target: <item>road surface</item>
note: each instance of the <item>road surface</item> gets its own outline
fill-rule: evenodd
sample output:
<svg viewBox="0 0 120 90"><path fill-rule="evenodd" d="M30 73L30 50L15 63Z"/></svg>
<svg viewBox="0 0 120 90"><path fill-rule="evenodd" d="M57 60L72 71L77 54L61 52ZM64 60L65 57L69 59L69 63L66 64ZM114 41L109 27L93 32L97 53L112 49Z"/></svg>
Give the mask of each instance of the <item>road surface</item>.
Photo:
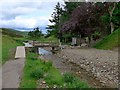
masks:
<svg viewBox="0 0 120 90"><path fill-rule="evenodd" d="M15 58L17 59L8 61L3 65L2 70L2 88L18 88L19 86L20 80L22 76L23 69L25 60L25 47L23 46L18 46L16 50Z"/></svg>

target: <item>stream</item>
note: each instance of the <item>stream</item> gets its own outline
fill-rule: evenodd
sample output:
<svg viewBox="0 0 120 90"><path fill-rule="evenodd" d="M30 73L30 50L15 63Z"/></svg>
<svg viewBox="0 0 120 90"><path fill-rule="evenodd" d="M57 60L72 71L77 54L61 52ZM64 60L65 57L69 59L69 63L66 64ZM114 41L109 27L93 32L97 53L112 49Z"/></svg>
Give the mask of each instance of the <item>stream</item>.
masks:
<svg viewBox="0 0 120 90"><path fill-rule="evenodd" d="M94 76L93 77L92 73L90 73L85 70L79 66L73 63L69 62L67 62L69 61L63 58L58 56L59 55L53 54L49 51L46 50L42 48L39 48L39 53L42 57L44 59L51 60L52 61L54 66L59 70L60 70L60 71L62 74L66 72L72 72L73 73L81 79L79 80L81 80L88 83L90 86L91 87L96 88L103 87L101 88L105 87L107 87L102 85L101 84L98 79L97 81Z"/></svg>

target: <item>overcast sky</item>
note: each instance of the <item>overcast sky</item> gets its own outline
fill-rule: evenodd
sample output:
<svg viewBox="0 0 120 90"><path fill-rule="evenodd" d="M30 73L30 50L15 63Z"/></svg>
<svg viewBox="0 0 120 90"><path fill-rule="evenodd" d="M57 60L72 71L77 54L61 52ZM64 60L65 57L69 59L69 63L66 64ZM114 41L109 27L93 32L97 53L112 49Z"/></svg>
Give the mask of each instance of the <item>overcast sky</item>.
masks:
<svg viewBox="0 0 120 90"><path fill-rule="evenodd" d="M38 26L41 27L46 27L48 24L52 24L49 21L49 20L51 17L51 15L54 10L53 10L58 1L62 4L65 2L62 0L51 0L53 1L47 0L48 1L42 0L0 0L0 27L13 28L33 28Z"/></svg>

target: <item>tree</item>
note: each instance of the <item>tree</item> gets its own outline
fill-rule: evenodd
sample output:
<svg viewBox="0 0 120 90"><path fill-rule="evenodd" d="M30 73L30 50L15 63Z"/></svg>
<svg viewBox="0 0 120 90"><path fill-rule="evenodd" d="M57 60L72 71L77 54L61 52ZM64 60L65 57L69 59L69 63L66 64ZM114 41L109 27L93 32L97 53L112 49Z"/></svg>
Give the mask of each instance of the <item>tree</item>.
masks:
<svg viewBox="0 0 120 90"><path fill-rule="evenodd" d="M64 23L61 29L61 30L65 32L66 31L70 31L79 35L80 36L85 36L89 37L89 41L92 40L90 39L92 34L95 30L95 27L93 26L98 26L98 24L99 24L97 19L99 18L96 19L97 15L96 13L95 15L95 5L92 3L83 3L83 4L74 9L71 15L71 17L68 21Z"/></svg>
<svg viewBox="0 0 120 90"><path fill-rule="evenodd" d="M91 41L91 37L95 32L96 31L98 32L96 33L105 32L104 30L106 29L105 26L106 28L105 22L104 24L101 20L101 17L107 13L109 14L108 11L112 13L108 20L109 22L110 27L111 25L111 29L110 29L112 33L114 27L113 26L113 16L116 15L114 16L119 15L119 10L117 7L117 11L116 8L116 3L110 3L106 2L102 3L102 2L97 3L93 3L87 2L88 3L83 3L79 4L79 6L74 9L71 14L70 19L66 21L66 22L62 24L61 31L64 32L70 32L75 33L82 37L87 37L89 38L89 42ZM115 15L114 12L116 10L117 14ZM118 20L117 22L119 22Z"/></svg>
<svg viewBox="0 0 120 90"><path fill-rule="evenodd" d="M38 27L36 28L34 28L34 30L29 32L28 35L29 36L35 38L33 37L37 38L41 36L42 36L42 32L40 31Z"/></svg>
<svg viewBox="0 0 120 90"><path fill-rule="evenodd" d="M57 36L57 33L59 30L58 31L60 22L60 17L62 14L62 7L61 7L59 2L58 2L54 9L54 11L51 17L53 18L48 20L52 23L54 23L54 25L47 25L49 26L46 28L51 29L53 30L54 33L55 31L55 36Z"/></svg>

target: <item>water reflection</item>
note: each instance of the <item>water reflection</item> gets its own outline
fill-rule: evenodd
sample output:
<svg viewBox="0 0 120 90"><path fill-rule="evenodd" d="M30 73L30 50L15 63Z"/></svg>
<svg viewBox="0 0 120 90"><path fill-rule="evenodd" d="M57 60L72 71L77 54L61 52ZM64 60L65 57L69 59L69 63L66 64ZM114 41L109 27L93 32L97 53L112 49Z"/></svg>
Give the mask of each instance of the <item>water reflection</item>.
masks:
<svg viewBox="0 0 120 90"><path fill-rule="evenodd" d="M44 49L40 48L39 47L39 51L38 49L40 55L48 55L53 53L51 52L50 52Z"/></svg>

